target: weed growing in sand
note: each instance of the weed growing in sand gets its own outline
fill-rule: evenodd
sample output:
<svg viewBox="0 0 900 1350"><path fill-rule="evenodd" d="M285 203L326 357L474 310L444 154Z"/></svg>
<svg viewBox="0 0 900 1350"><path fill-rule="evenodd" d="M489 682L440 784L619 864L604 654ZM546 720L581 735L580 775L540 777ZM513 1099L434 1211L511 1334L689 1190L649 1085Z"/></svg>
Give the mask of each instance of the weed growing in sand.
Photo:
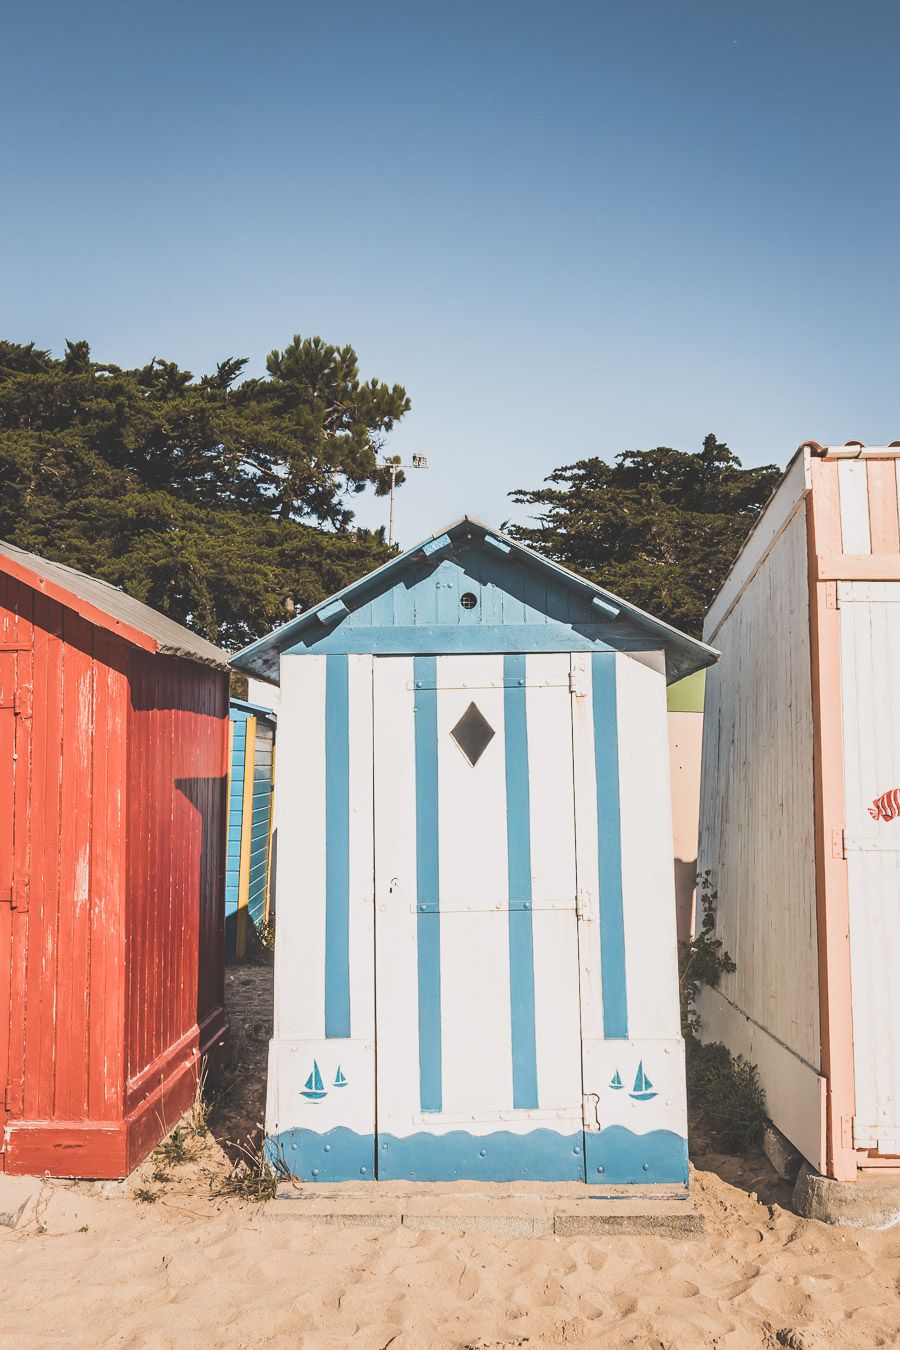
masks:
<svg viewBox="0 0 900 1350"><path fill-rule="evenodd" d="M172 1176L162 1168L156 1168L152 1174L152 1181L158 1184L166 1184L172 1180Z"/></svg>
<svg viewBox="0 0 900 1350"><path fill-rule="evenodd" d="M197 1139L205 1138L210 1132L209 1119L213 1104L208 1091L208 1066L205 1058L201 1066L201 1070L197 1082L194 1101L182 1121L181 1126L188 1136L192 1136Z"/></svg>
<svg viewBox="0 0 900 1350"><path fill-rule="evenodd" d="M179 1124L171 1132L156 1148L152 1156L157 1164L179 1165L196 1160L200 1151L199 1143L185 1124Z"/></svg>
<svg viewBox="0 0 900 1350"><path fill-rule="evenodd" d="M234 1145L239 1155L227 1176L213 1187L213 1194L217 1196L230 1196L256 1203L261 1203L273 1199L280 1184L290 1178L289 1171L281 1160L272 1161L266 1157L263 1139L259 1137Z"/></svg>
<svg viewBox="0 0 900 1350"><path fill-rule="evenodd" d="M135 1189L133 1196L136 1201L144 1204L155 1203L158 1198L158 1193L147 1187L140 1187Z"/></svg>

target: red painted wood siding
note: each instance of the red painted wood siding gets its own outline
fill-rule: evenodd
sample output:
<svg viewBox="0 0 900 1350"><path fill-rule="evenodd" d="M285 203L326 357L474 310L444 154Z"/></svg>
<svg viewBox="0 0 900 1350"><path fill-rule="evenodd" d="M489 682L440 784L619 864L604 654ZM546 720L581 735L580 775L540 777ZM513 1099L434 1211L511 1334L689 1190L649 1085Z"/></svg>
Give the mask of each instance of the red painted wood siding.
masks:
<svg viewBox="0 0 900 1350"><path fill-rule="evenodd" d="M0 903L0 995L9 1007L8 1019L0 1014L0 1066L11 1118L47 1120L116 1120L121 1112L123 1073L121 976L124 952L123 897L125 846L122 794L124 775L127 647L60 606L10 578L0 577L0 650L0 666L0 705L19 699L21 708L0 710L0 893L16 886L17 907ZM20 906L27 891L27 911Z"/></svg>
<svg viewBox="0 0 900 1350"><path fill-rule="evenodd" d="M201 1053L223 1035L223 888L228 696L225 672L140 650L23 583L0 572L0 1122L4 1131L0 1168L94 1176L124 1175L148 1152L192 1098Z"/></svg>

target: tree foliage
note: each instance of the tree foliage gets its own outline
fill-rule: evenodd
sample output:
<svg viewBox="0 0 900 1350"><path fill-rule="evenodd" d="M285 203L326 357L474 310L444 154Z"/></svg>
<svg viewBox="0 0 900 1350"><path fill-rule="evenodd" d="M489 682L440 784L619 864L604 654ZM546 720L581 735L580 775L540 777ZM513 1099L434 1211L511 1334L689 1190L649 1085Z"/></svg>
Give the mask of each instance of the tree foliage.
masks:
<svg viewBox="0 0 900 1350"><path fill-rule="evenodd" d="M745 470L727 445L708 434L699 453L688 453L665 447L619 454L613 465L594 457L557 469L538 490L519 489L511 494L514 502L539 508L535 526L510 526L510 534L686 632L699 636L705 611L720 586L749 529L781 475L774 464Z"/></svg>
<svg viewBox="0 0 900 1350"><path fill-rule="evenodd" d="M246 359L229 357L199 379L173 362L156 358L138 370L94 362L87 341L68 342L61 360L34 346L0 342L0 537L109 581L205 635L227 645L241 645L384 561L388 555L383 533L354 529L349 499L370 484L383 493L387 481L377 459L387 434L411 405L403 387L360 379L355 350L297 336L284 350L269 353L265 378L241 379Z"/></svg>

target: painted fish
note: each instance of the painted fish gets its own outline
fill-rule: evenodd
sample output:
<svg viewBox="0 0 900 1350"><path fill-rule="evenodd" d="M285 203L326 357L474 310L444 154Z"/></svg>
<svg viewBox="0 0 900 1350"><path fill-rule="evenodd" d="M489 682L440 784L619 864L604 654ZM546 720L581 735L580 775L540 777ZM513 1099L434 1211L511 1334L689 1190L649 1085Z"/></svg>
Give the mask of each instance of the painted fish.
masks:
<svg viewBox="0 0 900 1350"><path fill-rule="evenodd" d="M870 816L876 820L880 819L887 821L900 817L900 788L893 788L874 800L872 805L868 808Z"/></svg>

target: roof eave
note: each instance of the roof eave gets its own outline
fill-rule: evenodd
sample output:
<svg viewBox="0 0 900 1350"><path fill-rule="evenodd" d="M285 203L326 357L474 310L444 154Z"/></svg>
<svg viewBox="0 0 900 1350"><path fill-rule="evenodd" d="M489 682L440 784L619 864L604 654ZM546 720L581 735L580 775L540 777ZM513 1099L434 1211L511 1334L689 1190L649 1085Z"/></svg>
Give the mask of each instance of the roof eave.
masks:
<svg viewBox="0 0 900 1350"><path fill-rule="evenodd" d="M559 575L566 583L610 602L640 625L659 637L661 644L667 651L671 645L695 654L695 658L677 678L714 665L721 655L716 649L660 620L612 592L526 547L503 532L471 516L461 516L365 576L327 597L292 620L245 647L231 657L231 666L246 673L261 673L261 667L255 663L274 648L278 654L328 606L344 599L355 591L411 564L428 544L467 525L503 541L529 564L545 568Z"/></svg>

